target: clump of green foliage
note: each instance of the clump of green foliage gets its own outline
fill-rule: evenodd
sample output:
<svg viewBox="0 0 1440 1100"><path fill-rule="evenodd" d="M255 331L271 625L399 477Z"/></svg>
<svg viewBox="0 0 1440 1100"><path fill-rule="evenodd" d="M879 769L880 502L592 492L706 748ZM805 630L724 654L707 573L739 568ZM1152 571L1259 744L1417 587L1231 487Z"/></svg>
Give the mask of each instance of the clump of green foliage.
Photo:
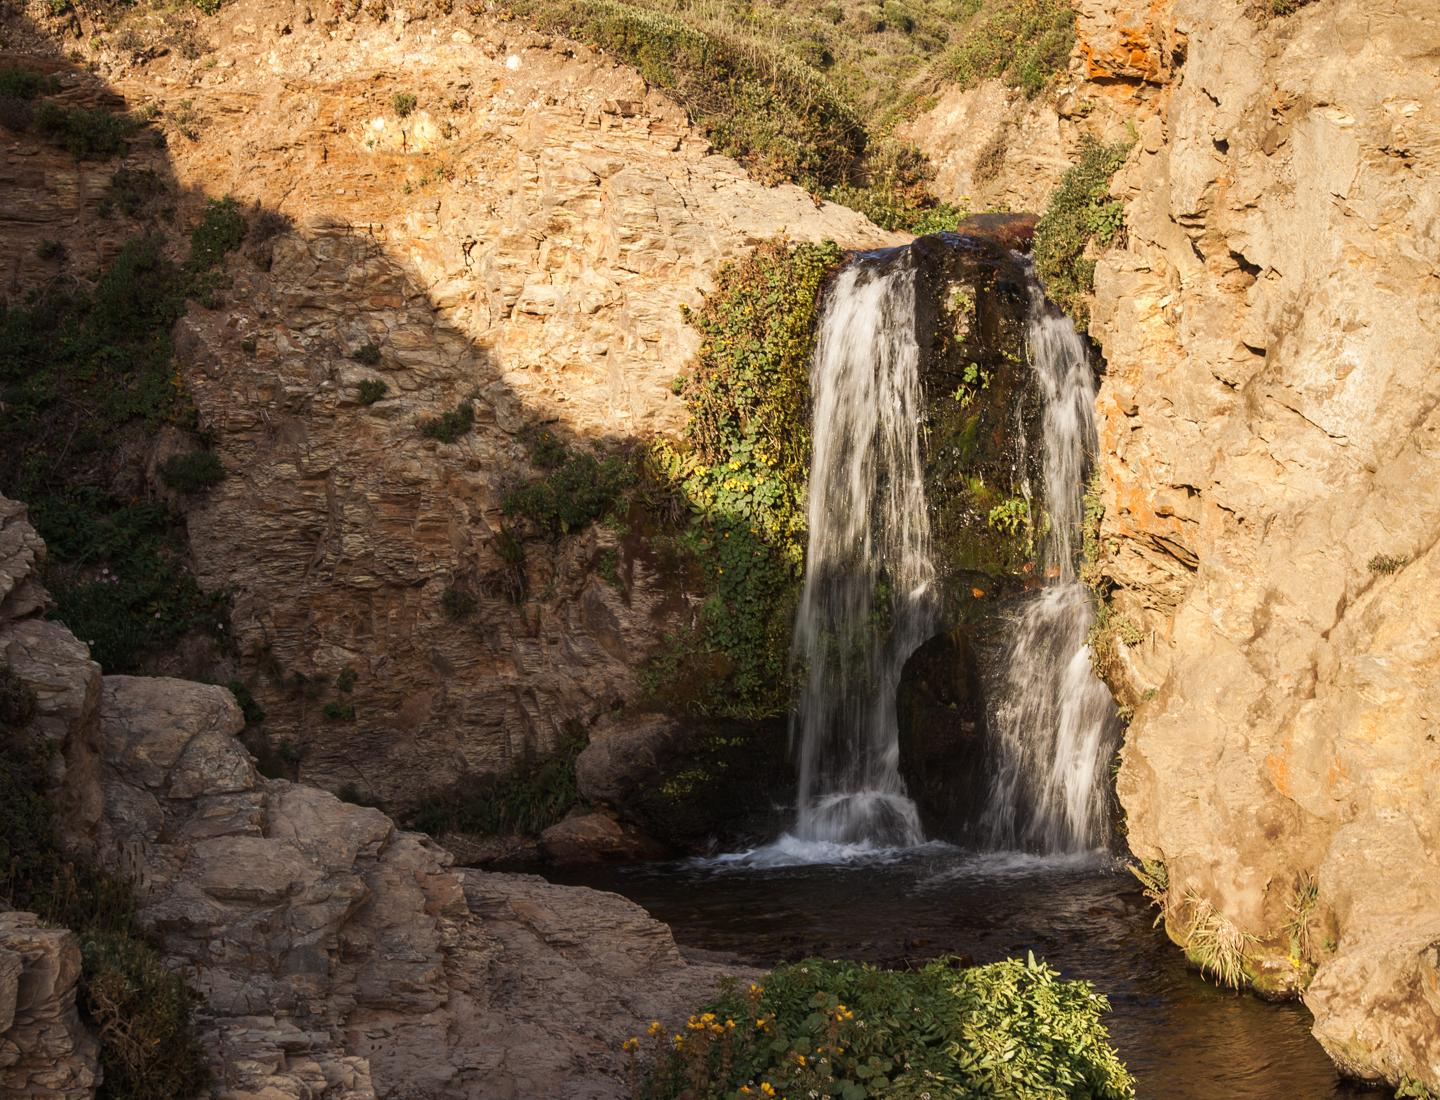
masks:
<svg viewBox="0 0 1440 1100"><path fill-rule="evenodd" d="M392 97L392 106L397 116L402 119L407 118L416 108L418 104L417 98L413 93L405 92L396 92Z"/></svg>
<svg viewBox="0 0 1440 1100"><path fill-rule="evenodd" d="M422 437L435 440L447 444L453 444L473 430L475 415L472 402L468 399L462 401L452 410L447 411L438 416L421 421L419 431Z"/></svg>
<svg viewBox="0 0 1440 1100"><path fill-rule="evenodd" d="M1103 145L1091 139L1083 145L1079 161L1065 173L1036 229L1033 252L1036 270L1045 287L1047 295L1076 321L1083 331L1089 324L1087 297L1093 291L1096 261L1086 254L1092 246L1103 248L1113 243L1123 227L1123 204L1109 197L1110 182L1126 158L1134 142Z"/></svg>
<svg viewBox="0 0 1440 1100"><path fill-rule="evenodd" d="M363 379L358 386L357 395L360 402L366 406L373 405L385 397L388 389L386 382L380 379Z"/></svg>
<svg viewBox="0 0 1440 1100"><path fill-rule="evenodd" d="M171 457L160 467L160 476L167 486L185 494L198 494L210 489L225 478L225 470L217 455L209 451L200 451Z"/></svg>
<svg viewBox="0 0 1440 1100"><path fill-rule="evenodd" d="M805 490L810 456L809 369L822 283L843 257L834 243L792 245L774 241L722 269L702 309L687 314L703 336L696 367L683 391L691 415L683 448L658 448L657 457L691 512L691 521L676 541L695 561L709 589L693 635L663 647L648 676L655 687L680 683L708 685L691 703L697 711L756 719L785 711L791 696L788 658L790 626L803 568L806 535Z"/></svg>
<svg viewBox="0 0 1440 1100"><path fill-rule="evenodd" d="M124 151L127 137L139 127L133 119L106 110L65 106L46 100L35 107L32 125L35 131L61 145L77 159L106 159Z"/></svg>
<svg viewBox="0 0 1440 1100"><path fill-rule="evenodd" d="M966 88L986 78L999 78L1008 86L1018 88L1033 99L1055 75L1063 71L1075 39L1075 13L1071 0L1006 0L1000 3L984 3L979 0L969 0L961 5L972 13L957 45L948 52L941 66L945 76Z"/></svg>
<svg viewBox="0 0 1440 1100"><path fill-rule="evenodd" d="M459 584L450 584L441 594L441 608L447 618L453 621L459 621L467 618L478 609L478 601L475 595L469 588Z"/></svg>
<svg viewBox="0 0 1440 1100"><path fill-rule="evenodd" d="M191 232L191 251L186 263L186 270L196 275L213 271L222 264L225 256L240 246L246 236L247 224L236 199L228 197L208 201L202 219Z"/></svg>
<svg viewBox="0 0 1440 1100"><path fill-rule="evenodd" d="M1133 1081L1111 1045L1101 1019L1109 1003L1086 982L1061 980L1055 971L1031 957L957 970L951 960L938 960L917 971L892 971L848 962L813 959L777 968L760 983L729 985L689 1020L681 1034L672 1038L651 1024L654 1058L637 1093L649 1100L677 1100L681 1097L826 1096L848 1100L972 1100L979 1097L1037 1100L1065 1097L1118 1100L1135 1096ZM632 1056L632 1075L639 1079L642 1040L637 1036L624 1044Z"/></svg>
<svg viewBox="0 0 1440 1100"><path fill-rule="evenodd" d="M58 80L54 75L38 73L32 70L8 66L0 66L0 98L29 101L41 96L58 93L61 87Z"/></svg>
<svg viewBox="0 0 1440 1100"><path fill-rule="evenodd" d="M379 364L382 357L381 348L373 341L369 341L357 348L352 357L360 363L371 366Z"/></svg>
<svg viewBox="0 0 1440 1100"><path fill-rule="evenodd" d="M0 668L0 907L35 911L43 921L73 930L82 942L82 970L78 1002L82 1013L99 1038L104 1084L100 1095L115 1100L182 1100L202 1094L210 1081L207 1063L191 1023L193 999L182 978L166 969L157 951L137 924L135 899L127 882L68 857L58 841L48 775L52 747L24 731L34 712L35 698L10 668Z"/></svg>
<svg viewBox="0 0 1440 1100"><path fill-rule="evenodd" d="M587 451L567 449L552 433L542 432L531 436L531 461L545 472L540 477L524 481L507 492L502 503L505 515L525 517L554 537L581 529L607 515L623 510L629 492L637 483L637 471L628 456L616 455L599 458Z"/></svg>
<svg viewBox="0 0 1440 1100"><path fill-rule="evenodd" d="M0 422L0 480L11 494L28 502L32 520L49 547L45 581L58 602L58 614L110 672L130 671L192 629L214 629L224 616L224 600L203 594L185 567L185 542L179 521L162 503L115 494L111 488L117 449L122 440L152 435L165 423L193 430L196 418L173 368L170 332L195 284L197 263L181 268L166 258L159 240L144 238L128 242L89 292L73 284L55 283L20 304L0 306L0 398L8 413ZM208 250L207 263L219 262L219 245Z"/></svg>
<svg viewBox="0 0 1440 1100"><path fill-rule="evenodd" d="M572 732L563 737L555 753L547 757L526 758L504 774L465 778L449 789L422 801L413 814L411 826L432 835L453 831L490 835L501 834L536 835L562 819L579 801L575 775L575 761L586 742L583 735Z"/></svg>

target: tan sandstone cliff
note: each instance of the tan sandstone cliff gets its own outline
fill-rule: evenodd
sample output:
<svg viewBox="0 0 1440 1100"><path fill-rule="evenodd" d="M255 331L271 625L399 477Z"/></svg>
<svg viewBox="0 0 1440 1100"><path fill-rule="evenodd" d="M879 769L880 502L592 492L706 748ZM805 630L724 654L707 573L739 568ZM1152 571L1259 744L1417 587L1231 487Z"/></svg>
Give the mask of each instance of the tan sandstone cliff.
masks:
<svg viewBox="0 0 1440 1100"><path fill-rule="evenodd" d="M1440 1088L1440 562L1440 412L1440 12L1430 0L1317 1L1284 18L1260 18L1234 0L1176 0L1171 14L1136 5L1132 48L1178 58L1162 114L1141 123L1139 145L1114 186L1126 204L1127 246L1101 258L1092 331L1104 349L1108 372L1101 390L1104 572L1116 587L1112 603L1144 639L1124 649L1118 695L1135 708L1118 783L1133 850L1168 867L1167 927L1183 943L1200 927L1233 937L1261 988L1301 991L1324 1046L1347 1072Z"/></svg>

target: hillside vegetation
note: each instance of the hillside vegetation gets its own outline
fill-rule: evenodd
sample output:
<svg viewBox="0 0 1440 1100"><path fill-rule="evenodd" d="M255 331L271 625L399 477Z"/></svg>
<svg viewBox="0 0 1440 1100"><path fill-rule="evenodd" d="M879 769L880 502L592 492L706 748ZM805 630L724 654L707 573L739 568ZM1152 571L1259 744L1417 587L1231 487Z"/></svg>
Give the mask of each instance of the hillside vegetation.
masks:
<svg viewBox="0 0 1440 1100"><path fill-rule="evenodd" d="M785 0L757 6L741 0L520 0L514 10L539 28L590 44L636 67L649 83L677 97L720 151L735 157L766 181L790 180L866 213L886 228L942 230L948 221L926 189L930 169L919 155L888 137L896 121L920 107L942 83L969 85L993 76L1033 97L1063 69L1075 35L1071 0Z"/></svg>

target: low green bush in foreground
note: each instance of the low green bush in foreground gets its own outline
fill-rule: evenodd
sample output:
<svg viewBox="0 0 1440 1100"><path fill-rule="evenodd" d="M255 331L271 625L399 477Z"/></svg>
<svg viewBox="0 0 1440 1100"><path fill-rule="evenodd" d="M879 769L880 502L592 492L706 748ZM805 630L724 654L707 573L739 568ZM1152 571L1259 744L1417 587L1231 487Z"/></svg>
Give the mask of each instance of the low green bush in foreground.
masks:
<svg viewBox="0 0 1440 1100"><path fill-rule="evenodd" d="M760 984L730 986L689 1020L681 1034L667 1034L657 1020L646 1035L627 1040L634 1094L641 1100L749 1100L760 1097L820 1100L1120 1100L1134 1096L1134 1083L1111 1045L1100 1019L1109 1003L1086 982L1061 980L1055 971L1032 957L961 970L941 959L917 971L891 971L849 962L812 960L777 968ZM647 1050L651 1050L649 1070L641 1069Z"/></svg>

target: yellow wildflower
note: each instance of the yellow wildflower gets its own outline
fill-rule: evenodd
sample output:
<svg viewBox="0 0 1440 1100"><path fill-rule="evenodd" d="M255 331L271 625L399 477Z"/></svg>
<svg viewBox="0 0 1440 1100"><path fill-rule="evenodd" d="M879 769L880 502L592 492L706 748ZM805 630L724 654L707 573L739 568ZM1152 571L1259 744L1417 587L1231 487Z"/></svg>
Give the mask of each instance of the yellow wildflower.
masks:
<svg viewBox="0 0 1440 1100"><path fill-rule="evenodd" d="M622 1049L627 1052L632 1052L639 1048L639 1040L635 1037L630 1037L623 1042Z"/></svg>
<svg viewBox="0 0 1440 1100"><path fill-rule="evenodd" d="M768 1097L776 1095L775 1090L767 1081L760 1086L761 1090L761 1094Z"/></svg>
<svg viewBox="0 0 1440 1100"><path fill-rule="evenodd" d="M662 1023L658 1020L652 1020L649 1026L647 1034L653 1036L659 1033L663 1030Z"/></svg>

